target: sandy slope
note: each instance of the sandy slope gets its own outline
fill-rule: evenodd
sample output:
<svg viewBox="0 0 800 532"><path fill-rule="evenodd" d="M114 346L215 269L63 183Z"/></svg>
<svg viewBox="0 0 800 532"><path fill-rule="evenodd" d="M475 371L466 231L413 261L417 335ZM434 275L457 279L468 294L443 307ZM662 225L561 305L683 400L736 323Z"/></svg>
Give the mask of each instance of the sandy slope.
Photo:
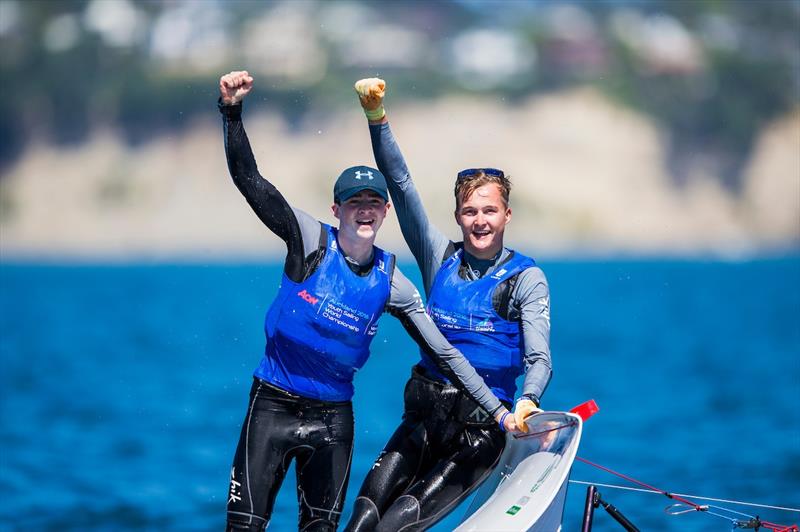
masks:
<svg viewBox="0 0 800 532"><path fill-rule="evenodd" d="M512 224L508 231L508 243L538 255L601 254L621 252L639 254L717 253L734 256L771 248L796 247L800 244L800 109L770 125L762 133L746 170L744 192L737 197L724 190L715 178L696 168L687 186L675 188L664 168L661 134L649 119L614 105L592 90L578 90L531 100L516 108L485 100L447 99L434 104L389 108L390 118L433 222L455 239L459 235L452 219L452 183L460 168L485 165L503 167L514 179ZM98 132L91 142L70 151L37 145L0 181L0 242L3 258L30 256L127 258L132 256L217 258L281 254L284 245L260 225L230 181L225 163L218 116L211 101L208 118L180 137L160 137L137 149L126 148L111 131ZM373 162L365 120L357 108L333 115L319 115L294 132L263 102L248 102L245 119L261 172L270 178L293 204L332 223L329 207L333 178L347 165ZM388 220L379 243L399 252L406 252L395 219Z"/></svg>

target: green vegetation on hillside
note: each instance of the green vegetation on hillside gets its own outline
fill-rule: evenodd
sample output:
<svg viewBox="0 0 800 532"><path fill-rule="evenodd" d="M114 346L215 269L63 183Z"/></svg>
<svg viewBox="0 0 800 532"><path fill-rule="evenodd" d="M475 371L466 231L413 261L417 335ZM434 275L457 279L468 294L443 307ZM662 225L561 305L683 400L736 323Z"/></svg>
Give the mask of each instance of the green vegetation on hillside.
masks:
<svg viewBox="0 0 800 532"><path fill-rule="evenodd" d="M33 137L60 144L81 143L97 125L119 129L132 144L187 127L195 116L212 113L219 73L246 67L258 75L257 95L297 124L309 110L354 104L348 88L359 76L380 75L392 80L391 99L428 99L451 93L480 93L512 104L533 94L587 84L598 86L613 98L653 117L666 131L669 144L669 166L678 182L684 181L692 165L705 164L734 190L758 129L798 103L800 88L800 0L674 0L594 2L457 1L422 3L411 0L387 2L258 2L211 0L180 2L113 0L28 1L0 0L0 138L0 167L12 163Z"/></svg>

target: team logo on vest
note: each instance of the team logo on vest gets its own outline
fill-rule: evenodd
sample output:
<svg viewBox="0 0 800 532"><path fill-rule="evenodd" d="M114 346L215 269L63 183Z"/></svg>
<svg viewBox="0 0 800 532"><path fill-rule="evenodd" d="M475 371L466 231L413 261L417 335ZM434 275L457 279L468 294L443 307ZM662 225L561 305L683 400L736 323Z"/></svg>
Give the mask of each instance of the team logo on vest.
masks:
<svg viewBox="0 0 800 532"><path fill-rule="evenodd" d="M315 305L319 300L318 298L313 296L310 294L304 289L296 294L305 301L313 305Z"/></svg>
<svg viewBox="0 0 800 532"><path fill-rule="evenodd" d="M503 275L507 273L508 270L504 269L506 268L501 268L500 270L496 272L492 275L490 276L494 279L501 279Z"/></svg>
<svg viewBox="0 0 800 532"><path fill-rule="evenodd" d="M373 174L371 171L361 172L360 170L356 170L355 173L355 179L361 180L362 178L363 177L367 177L369 181L374 179Z"/></svg>
<svg viewBox="0 0 800 532"><path fill-rule="evenodd" d="M494 332L495 330L494 326L490 318L486 318L475 325L474 330L478 332Z"/></svg>

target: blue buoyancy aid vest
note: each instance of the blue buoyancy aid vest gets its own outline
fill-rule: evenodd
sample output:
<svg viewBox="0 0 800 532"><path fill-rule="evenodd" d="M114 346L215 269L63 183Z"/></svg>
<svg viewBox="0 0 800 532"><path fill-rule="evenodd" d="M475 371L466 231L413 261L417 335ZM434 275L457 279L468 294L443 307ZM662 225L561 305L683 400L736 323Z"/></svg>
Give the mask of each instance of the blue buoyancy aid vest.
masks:
<svg viewBox="0 0 800 532"><path fill-rule="evenodd" d="M522 357L524 350L521 333L521 324L517 321L509 321L500 317L493 306L493 294L499 285L525 269L535 266L535 260L512 251L512 256L492 273L477 280L464 280L458 274L463 250L459 250L443 262L436 275L428 297L427 312L445 338L455 347L459 349L500 400L512 402L516 389L515 380L523 371ZM427 371L442 379L447 380L429 358L423 355L421 364Z"/></svg>
<svg viewBox="0 0 800 532"><path fill-rule="evenodd" d="M383 312L390 295L391 274L395 256L378 248L374 247L374 264L369 274L361 277L351 270L338 246L335 228L322 224L327 233L327 246L324 257L315 272L307 279L299 283L293 282L284 273L279 291L266 316L265 323L266 345L265 354L254 374L259 378L280 388L302 396L327 401L346 401L351 399L354 391L352 382L356 370L362 367L369 355L369 346L377 330L377 321Z"/></svg>

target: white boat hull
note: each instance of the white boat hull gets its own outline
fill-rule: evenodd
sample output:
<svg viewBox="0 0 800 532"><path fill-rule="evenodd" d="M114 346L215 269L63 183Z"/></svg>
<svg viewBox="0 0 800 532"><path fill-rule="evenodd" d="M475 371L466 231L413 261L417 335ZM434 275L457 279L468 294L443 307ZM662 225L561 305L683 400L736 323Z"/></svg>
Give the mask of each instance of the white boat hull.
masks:
<svg viewBox="0 0 800 532"><path fill-rule="evenodd" d="M543 412L528 418L529 434L516 438L507 435L507 445L496 468L480 488L462 524L457 528L456 532L481 531L511 531L560 532L570 472L579 445L582 429L582 422L579 416L566 412Z"/></svg>

